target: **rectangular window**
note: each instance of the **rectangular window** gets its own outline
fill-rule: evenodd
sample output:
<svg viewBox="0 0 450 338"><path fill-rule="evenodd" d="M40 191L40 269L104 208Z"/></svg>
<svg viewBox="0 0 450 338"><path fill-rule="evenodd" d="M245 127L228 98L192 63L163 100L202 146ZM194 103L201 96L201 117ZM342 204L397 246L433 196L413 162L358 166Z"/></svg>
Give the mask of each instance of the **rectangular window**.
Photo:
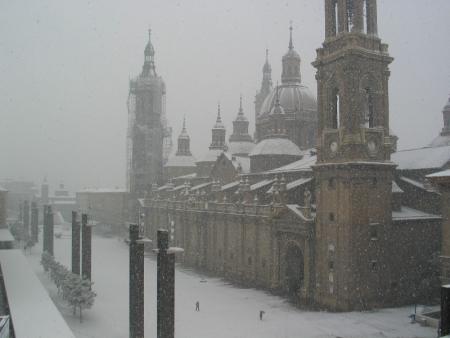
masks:
<svg viewBox="0 0 450 338"><path fill-rule="evenodd" d="M375 223L374 224L370 224L369 229L370 234L370 238L373 242L374 241L378 240L378 230L379 224Z"/></svg>

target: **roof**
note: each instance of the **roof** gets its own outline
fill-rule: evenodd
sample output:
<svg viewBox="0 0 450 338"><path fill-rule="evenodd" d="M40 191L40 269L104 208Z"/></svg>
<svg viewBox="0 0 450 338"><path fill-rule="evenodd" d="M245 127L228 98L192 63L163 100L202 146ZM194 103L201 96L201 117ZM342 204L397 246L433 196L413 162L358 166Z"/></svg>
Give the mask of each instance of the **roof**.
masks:
<svg viewBox="0 0 450 338"><path fill-rule="evenodd" d="M411 208L410 207L402 206L400 211L397 211L393 210L392 212L392 216L393 220L411 220L430 219L441 219L441 217L437 215L426 213L422 211Z"/></svg>
<svg viewBox="0 0 450 338"><path fill-rule="evenodd" d="M437 178L450 177L450 169L448 169L446 170L432 174L425 176L428 178Z"/></svg>
<svg viewBox="0 0 450 338"><path fill-rule="evenodd" d="M207 183L203 183L193 187L189 190L193 191L198 190L209 186L213 183L211 182L205 182Z"/></svg>
<svg viewBox="0 0 450 338"><path fill-rule="evenodd" d="M286 113L291 113L295 112L298 119L302 119L303 115L311 113L316 113L317 107L316 99L309 89L309 88L301 84L292 84L283 84L278 86L278 92L280 105ZM262 104L259 115L269 114L275 105L277 88L275 87L268 95Z"/></svg>
<svg viewBox="0 0 450 338"><path fill-rule="evenodd" d="M270 173L282 173L300 171L312 171L311 167L315 164L317 160L317 156L315 155L311 155L311 151L305 151L304 154L303 158L299 160L278 168L273 169L267 172Z"/></svg>
<svg viewBox="0 0 450 338"><path fill-rule="evenodd" d="M129 192L125 189L121 188L86 188L82 190L77 193L124 193ZM73 198L72 196L71 198Z"/></svg>
<svg viewBox="0 0 450 338"><path fill-rule="evenodd" d="M250 158L248 157L237 156L233 156L231 160L232 163L236 170L238 170L240 167L241 173L247 174L245 173L250 173Z"/></svg>
<svg viewBox="0 0 450 338"><path fill-rule="evenodd" d="M172 155L174 156L170 156L166 164L165 163L165 167L195 167L196 165L195 163L196 161L195 157L191 155L190 156L180 155Z"/></svg>
<svg viewBox="0 0 450 338"><path fill-rule="evenodd" d="M252 151L255 146L255 143L250 141L230 141L229 143L229 147L228 152L233 155L241 155L245 154L248 155Z"/></svg>
<svg viewBox="0 0 450 338"><path fill-rule="evenodd" d="M9 242L13 243L14 242L14 238L11 233L9 229L7 228L0 228L0 242L2 243Z"/></svg>
<svg viewBox="0 0 450 338"><path fill-rule="evenodd" d="M404 193L404 192L398 185L395 181L392 181L392 193Z"/></svg>
<svg viewBox="0 0 450 338"><path fill-rule="evenodd" d="M401 176L400 179L401 180L420 189L427 191L429 191L429 190L423 183L403 176Z"/></svg>
<svg viewBox="0 0 450 338"><path fill-rule="evenodd" d="M287 138L268 138L264 139L257 144L249 155L250 157L254 156L267 155L283 155L296 156L301 157L302 153L297 145Z"/></svg>
<svg viewBox="0 0 450 338"><path fill-rule="evenodd" d="M0 185L0 192L7 192L8 190L4 188Z"/></svg>
<svg viewBox="0 0 450 338"><path fill-rule="evenodd" d="M271 184L276 180L273 179L266 179L262 181L260 181L250 186L250 191L254 191L265 187Z"/></svg>
<svg viewBox="0 0 450 338"><path fill-rule="evenodd" d="M432 169L439 169L445 166L450 160L450 146L445 146L441 147L429 147L414 149L399 151L391 155L391 161L398 165L398 169L405 170Z"/></svg>
<svg viewBox="0 0 450 338"><path fill-rule="evenodd" d="M431 142L429 146L432 147L450 146L450 135L439 135Z"/></svg>
<svg viewBox="0 0 450 338"><path fill-rule="evenodd" d="M33 272L31 267L25 257L20 250L11 249L9 250L0 250L0 262L4 280L5 287L16 338L40 338L45 337L74 338L75 336L71 331L46 291L36 276Z"/></svg>
<svg viewBox="0 0 450 338"><path fill-rule="evenodd" d="M301 178L290 182L286 184L286 191L289 191L296 188L301 186L312 181L312 178ZM273 189L273 185L267 192L268 193L272 193Z"/></svg>
<svg viewBox="0 0 450 338"><path fill-rule="evenodd" d="M305 216L302 211L302 207L296 204L287 204L286 207L295 215L305 221L310 221L313 219L309 218L305 217Z"/></svg>
<svg viewBox="0 0 450 338"><path fill-rule="evenodd" d="M221 189L223 191L225 191L236 187L239 186L240 182L241 181L236 181L232 182L222 186Z"/></svg>

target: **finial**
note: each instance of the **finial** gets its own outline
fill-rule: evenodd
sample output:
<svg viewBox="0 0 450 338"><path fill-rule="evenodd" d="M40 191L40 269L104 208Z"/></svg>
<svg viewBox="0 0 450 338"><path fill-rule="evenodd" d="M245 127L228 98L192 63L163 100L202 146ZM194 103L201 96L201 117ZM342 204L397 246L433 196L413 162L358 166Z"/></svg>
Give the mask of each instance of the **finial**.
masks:
<svg viewBox="0 0 450 338"><path fill-rule="evenodd" d="M183 121L183 130L187 129L186 128L186 117L184 114Z"/></svg>
<svg viewBox="0 0 450 338"><path fill-rule="evenodd" d="M278 106L280 104L279 99L279 84L277 80L276 91L276 105Z"/></svg>
<svg viewBox="0 0 450 338"><path fill-rule="evenodd" d="M268 60L269 50L270 49L266 48L266 63L268 63Z"/></svg>
<svg viewBox="0 0 450 338"><path fill-rule="evenodd" d="M289 26L290 34L289 49L291 50L293 49L292 36L293 27L292 26L292 19L290 22L290 28Z"/></svg>
<svg viewBox="0 0 450 338"><path fill-rule="evenodd" d="M221 113L220 109L221 111L220 102L218 102L218 110L217 121L220 121L221 119Z"/></svg>
<svg viewBox="0 0 450 338"><path fill-rule="evenodd" d="M242 99L242 94L240 94L240 101L239 114L243 115L241 114L243 114Z"/></svg>
<svg viewBox="0 0 450 338"><path fill-rule="evenodd" d="M148 31L149 36L149 40L151 40L151 28L149 28Z"/></svg>

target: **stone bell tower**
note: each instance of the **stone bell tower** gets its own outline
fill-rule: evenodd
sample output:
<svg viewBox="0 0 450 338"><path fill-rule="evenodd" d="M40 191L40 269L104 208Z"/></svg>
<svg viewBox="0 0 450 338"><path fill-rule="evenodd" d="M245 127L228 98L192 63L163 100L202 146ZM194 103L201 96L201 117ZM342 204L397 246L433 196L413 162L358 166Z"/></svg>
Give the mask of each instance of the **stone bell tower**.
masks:
<svg viewBox="0 0 450 338"><path fill-rule="evenodd" d="M325 27L326 35L322 47L317 50L317 58L313 65L317 70L316 77L318 85L318 161L315 167L317 212L316 221L316 288L315 301L320 306L337 310L368 309L383 305L388 296L390 284L388 235L391 224L391 194L394 165L390 160L392 141L389 131L388 81L390 73L388 66L394 59L388 55L388 48L377 35L377 17L376 0L325 0Z"/></svg>

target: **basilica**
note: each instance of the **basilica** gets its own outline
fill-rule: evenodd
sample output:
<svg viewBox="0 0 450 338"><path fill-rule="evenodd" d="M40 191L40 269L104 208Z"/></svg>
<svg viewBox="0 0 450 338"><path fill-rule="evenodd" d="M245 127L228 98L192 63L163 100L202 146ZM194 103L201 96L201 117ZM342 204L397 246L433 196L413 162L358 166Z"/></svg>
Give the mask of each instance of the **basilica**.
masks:
<svg viewBox="0 0 450 338"><path fill-rule="evenodd" d="M396 139L389 126L389 66L393 59L389 54L388 47L378 36L376 0L325 1L325 38L312 65L316 68L317 96L303 83L300 70L301 59L294 46L291 26L287 52L282 59L281 83L274 86L267 51L261 86L255 97L255 134L249 134L249 122L242 107L242 96L229 138L218 105L216 121L211 127L211 142L201 155L195 157L190 150L189 117L184 118L176 149L171 151L171 130L165 119L165 84L155 70L154 49L150 39L145 50L143 71L130 85L129 112L129 186L133 212L139 213L143 234L154 239L158 228L170 229L172 246L185 248L184 256L179 258L181 263L241 284L262 288L284 295L301 306L339 311L364 310L429 301L435 297L438 283L442 219L439 193L425 177L450 167L450 99L443 111L444 125L441 134L426 147L397 152Z"/></svg>

